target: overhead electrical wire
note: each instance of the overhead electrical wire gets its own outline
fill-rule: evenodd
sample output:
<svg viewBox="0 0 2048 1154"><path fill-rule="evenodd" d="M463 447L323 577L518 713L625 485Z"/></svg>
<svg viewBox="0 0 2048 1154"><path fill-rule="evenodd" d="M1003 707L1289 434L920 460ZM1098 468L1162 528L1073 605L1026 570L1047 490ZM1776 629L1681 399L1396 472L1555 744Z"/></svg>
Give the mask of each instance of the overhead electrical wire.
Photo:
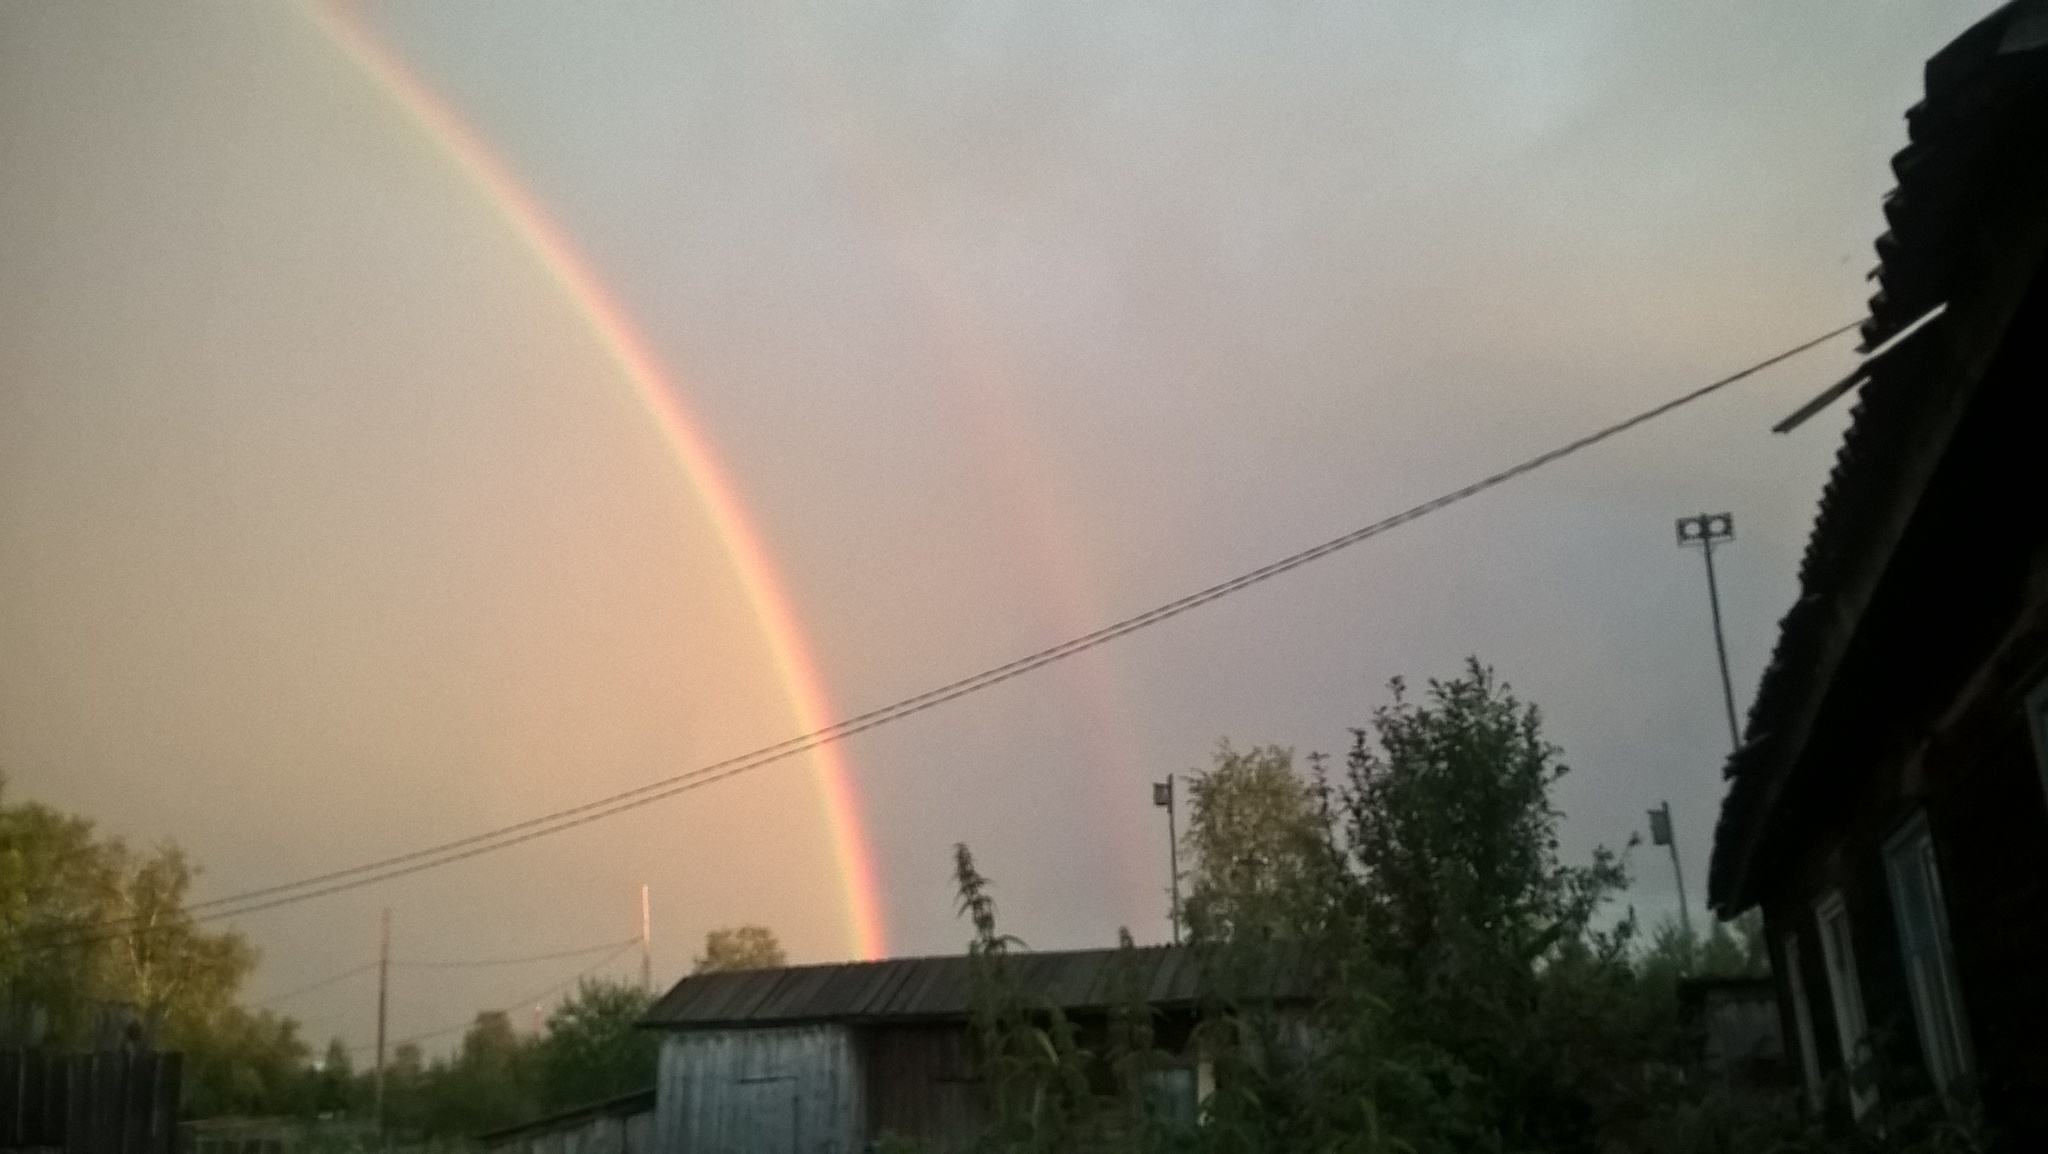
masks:
<svg viewBox="0 0 2048 1154"><path fill-rule="evenodd" d="M636 936L619 941L610 941L577 949L515 958L445 961L416 961L394 960L389 963L393 969L418 969L447 970L503 967L552 961L584 956L604 950L622 951L639 943L640 939ZM371 961L281 994L263 999L256 1004L268 1008L376 969L379 963Z"/></svg>
<svg viewBox="0 0 2048 1154"><path fill-rule="evenodd" d="M211 921L300 903L422 872L588 824L744 773L907 717L997 685L1175 617L1304 566L1547 466L1697 401L1859 327L1854 320L1643 411L1451 491L1327 541L1051 647L792 738L613 795L470 836L348 868L200 902L189 907L200 921ZM91 930L121 924L109 921Z"/></svg>
<svg viewBox="0 0 2048 1154"><path fill-rule="evenodd" d="M391 961L392 968L423 969L470 969L513 966L578 957L609 949L622 950L640 943L638 935L626 939L602 943L577 949L523 957L460 961Z"/></svg>
<svg viewBox="0 0 2048 1154"><path fill-rule="evenodd" d="M256 1004L263 1008L272 1008L284 1002L335 984L348 978L373 971L377 968L377 963L369 962L290 991L261 1000Z"/></svg>
<svg viewBox="0 0 2048 1154"><path fill-rule="evenodd" d="M629 941L601 959L565 980L553 984L532 994L516 999L498 1008L497 1012L509 1014L513 1010L529 1003L535 1003L575 985L618 959L639 942L637 938ZM395 1047L427 1041L469 1028L474 1025L475 1018L463 1022L394 1040L389 1044ZM362 1052L373 1049L372 1045L351 1047L351 1052Z"/></svg>

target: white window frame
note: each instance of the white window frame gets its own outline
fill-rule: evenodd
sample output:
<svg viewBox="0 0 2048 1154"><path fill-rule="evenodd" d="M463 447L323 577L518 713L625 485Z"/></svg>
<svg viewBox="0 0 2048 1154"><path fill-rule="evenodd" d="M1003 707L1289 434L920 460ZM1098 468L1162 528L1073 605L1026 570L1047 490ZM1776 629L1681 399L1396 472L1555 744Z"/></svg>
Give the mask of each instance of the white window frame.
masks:
<svg viewBox="0 0 2048 1154"><path fill-rule="evenodd" d="M1810 1007L1804 982L1797 931L1784 933L1781 940L1781 955L1784 975L1788 984L1803 1080L1809 1105L1816 1112L1824 1106L1824 1092Z"/></svg>
<svg viewBox="0 0 2048 1154"><path fill-rule="evenodd" d="M1925 812L1914 814L1886 841L1883 852L1902 962L1906 973L1923 1060L1936 1089L1945 1096L1975 1067L1964 1002L1953 956L1943 890Z"/></svg>
<svg viewBox="0 0 2048 1154"><path fill-rule="evenodd" d="M2033 739L2036 756L2037 770L2041 776L2044 793L2044 799L2048 799L2048 677L2043 677L2028 694L2025 701L2028 727Z"/></svg>
<svg viewBox="0 0 2048 1154"><path fill-rule="evenodd" d="M1845 901L1839 890L1831 890L1815 902L1813 909L1826 972L1842 1062L1842 1075L1847 1086L1852 1115L1859 1121L1877 1105L1878 1089L1875 1079L1875 1057L1855 961L1853 939Z"/></svg>

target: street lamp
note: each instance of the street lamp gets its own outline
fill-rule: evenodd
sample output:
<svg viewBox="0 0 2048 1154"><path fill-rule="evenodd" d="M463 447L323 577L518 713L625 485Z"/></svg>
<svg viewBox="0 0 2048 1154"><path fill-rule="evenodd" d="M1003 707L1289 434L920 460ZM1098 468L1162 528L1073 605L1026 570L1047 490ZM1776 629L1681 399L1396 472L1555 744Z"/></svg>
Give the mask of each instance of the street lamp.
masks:
<svg viewBox="0 0 2048 1154"><path fill-rule="evenodd" d="M1704 556L1709 588L1711 610L1726 712L1732 747L1739 748L1741 743L1724 638L1713 557L1715 546L1734 541L1732 513L1718 513L1679 518L1676 523L1678 544L1682 547L1698 547Z"/></svg>
<svg viewBox="0 0 2048 1154"><path fill-rule="evenodd" d="M1172 902L1170 913L1174 945L1180 943L1180 909L1179 876L1177 862L1177 826L1176 822L1174 776L1170 774L1164 781L1153 783L1153 805L1166 808L1169 826L1169 856L1172 892Z"/></svg>
<svg viewBox="0 0 2048 1154"><path fill-rule="evenodd" d="M1672 858L1678 893L1682 929L1690 949L1694 945L1679 853L1675 844L1670 805L1667 800L1659 808L1648 811L1652 845L1668 846Z"/></svg>

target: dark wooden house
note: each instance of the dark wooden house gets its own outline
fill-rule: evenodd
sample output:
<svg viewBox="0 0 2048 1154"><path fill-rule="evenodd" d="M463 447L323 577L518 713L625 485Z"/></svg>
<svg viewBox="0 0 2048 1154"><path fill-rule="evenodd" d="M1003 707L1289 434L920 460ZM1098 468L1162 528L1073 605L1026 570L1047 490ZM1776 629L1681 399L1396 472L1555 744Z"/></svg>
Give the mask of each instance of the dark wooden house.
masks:
<svg viewBox="0 0 2048 1154"><path fill-rule="evenodd" d="M1858 403L1823 498L1791 608L1752 708L1715 838L1709 900L1724 916L1761 906L1770 934L1785 1044L1817 1107L1872 1122L1909 1097L1932 1103L1976 1098L2018 1149L2048 1149L2048 577L2048 126L2048 4L2030 0L1997 10L1928 61L1925 99L1907 114L1910 144L1898 154L1864 347Z"/></svg>
<svg viewBox="0 0 2048 1154"><path fill-rule="evenodd" d="M663 1032L656 1091L655 1142L659 1154L704 1154L729 1151L855 1154L889 1134L919 1140L935 1150L966 1149L987 1119L969 1018L974 988L971 959L955 955L691 976L678 983L650 1010L641 1025ZM1176 1057L1151 1075L1146 1096L1159 1110L1192 1123L1207 1080L1206 1068L1187 1043L1205 990L1199 960L1186 948L1157 947L1130 951L1104 950L1011 954L1006 963L1017 990L1033 1005L1058 1007L1078 1028L1084 1044L1100 1038L1110 1010L1137 995L1151 1010L1155 1047ZM1258 997L1284 1003L1300 999L1286 967L1259 976Z"/></svg>

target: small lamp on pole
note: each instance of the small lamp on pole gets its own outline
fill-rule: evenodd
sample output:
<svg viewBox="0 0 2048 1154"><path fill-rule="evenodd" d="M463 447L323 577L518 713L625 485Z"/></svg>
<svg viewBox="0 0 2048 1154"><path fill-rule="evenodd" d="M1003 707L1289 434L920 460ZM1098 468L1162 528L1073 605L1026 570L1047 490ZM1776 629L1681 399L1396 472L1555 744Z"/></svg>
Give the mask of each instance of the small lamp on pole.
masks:
<svg viewBox="0 0 2048 1154"><path fill-rule="evenodd" d="M1676 523L1677 539L1681 547L1699 547L1703 553L1708 581L1712 618L1727 719L1732 747L1740 747L1740 738L1721 617L1713 558L1715 546L1734 541L1732 514L1726 512L1679 518Z"/></svg>
<svg viewBox="0 0 2048 1154"><path fill-rule="evenodd" d="M1165 781L1153 782L1153 805L1166 808L1169 827L1169 859L1171 882L1171 906L1170 913L1173 941L1177 946L1181 941L1180 920L1181 909L1177 857L1177 831L1174 776L1169 774Z"/></svg>
<svg viewBox="0 0 2048 1154"><path fill-rule="evenodd" d="M1670 805L1667 800L1659 808L1648 811L1652 845L1668 846L1672 859L1678 892L1681 926L1690 948L1694 944L1680 858L1675 841Z"/></svg>

